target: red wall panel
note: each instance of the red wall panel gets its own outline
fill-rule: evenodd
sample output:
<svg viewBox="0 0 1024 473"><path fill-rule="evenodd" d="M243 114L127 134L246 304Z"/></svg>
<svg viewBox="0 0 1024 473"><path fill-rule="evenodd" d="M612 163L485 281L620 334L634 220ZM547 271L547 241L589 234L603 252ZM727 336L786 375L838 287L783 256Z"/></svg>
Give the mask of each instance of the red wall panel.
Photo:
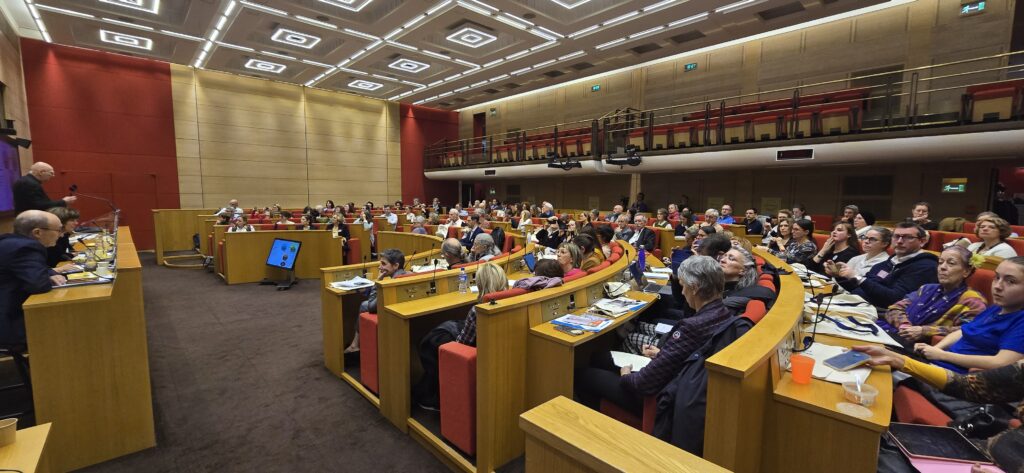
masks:
<svg viewBox="0 0 1024 473"><path fill-rule="evenodd" d="M417 197L427 204L435 197L439 198L443 205L451 206L458 200L457 181L431 181L424 176L423 153L425 146L443 139L458 140L458 112L401 104L400 109L401 156L402 170L402 200L408 202Z"/></svg>
<svg viewBox="0 0 1024 473"><path fill-rule="evenodd" d="M113 200L122 210L121 221L131 228L138 249L151 249L154 245L153 219L150 210L154 208L179 208L179 197L170 72L169 64L161 62L51 44L22 38L22 56L35 160L49 162L58 174L44 186L53 199L66 195L70 184L77 184L80 192ZM81 197L75 205L87 219L108 211L105 203Z"/></svg>

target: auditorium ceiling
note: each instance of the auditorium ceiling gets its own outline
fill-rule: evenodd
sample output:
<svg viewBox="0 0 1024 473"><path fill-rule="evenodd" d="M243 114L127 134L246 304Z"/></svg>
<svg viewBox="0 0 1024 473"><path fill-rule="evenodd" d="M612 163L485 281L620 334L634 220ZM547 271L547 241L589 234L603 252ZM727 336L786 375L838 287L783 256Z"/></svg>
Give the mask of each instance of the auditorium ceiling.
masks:
<svg viewBox="0 0 1024 473"><path fill-rule="evenodd" d="M874 0L392 0L3 0L21 35L61 44L148 58L197 67L414 104L456 109L752 36L883 3Z"/></svg>

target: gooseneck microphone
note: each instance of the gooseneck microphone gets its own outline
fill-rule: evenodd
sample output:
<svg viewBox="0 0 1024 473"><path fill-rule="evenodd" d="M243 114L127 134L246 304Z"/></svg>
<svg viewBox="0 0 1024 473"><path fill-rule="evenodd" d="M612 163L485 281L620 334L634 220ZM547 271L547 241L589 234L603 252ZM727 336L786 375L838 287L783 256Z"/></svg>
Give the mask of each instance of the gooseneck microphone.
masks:
<svg viewBox="0 0 1024 473"><path fill-rule="evenodd" d="M433 262L432 267L432 276L429 287L426 294L437 294L436 281L436 277L438 270L437 266L438 264L438 260L435 256L432 260L427 260ZM431 249L431 254L436 246L437 242L433 242Z"/></svg>
<svg viewBox="0 0 1024 473"><path fill-rule="evenodd" d="M72 196L88 198L101 201L105 203L114 211L119 211L119 208L114 204L112 200L101 197L91 195L87 194L77 193L78 188L77 184L73 184L69 187L69 191Z"/></svg>

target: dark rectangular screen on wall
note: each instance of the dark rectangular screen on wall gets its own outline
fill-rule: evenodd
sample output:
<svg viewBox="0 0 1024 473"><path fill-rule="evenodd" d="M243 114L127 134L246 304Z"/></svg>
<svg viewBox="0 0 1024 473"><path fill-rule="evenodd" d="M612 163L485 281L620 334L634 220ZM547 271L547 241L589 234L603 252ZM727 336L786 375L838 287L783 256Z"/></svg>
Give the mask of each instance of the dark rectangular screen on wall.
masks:
<svg viewBox="0 0 1024 473"><path fill-rule="evenodd" d="M14 206L12 188L13 184L21 175L19 159L19 153L16 145L5 140L0 140L0 213L13 212Z"/></svg>

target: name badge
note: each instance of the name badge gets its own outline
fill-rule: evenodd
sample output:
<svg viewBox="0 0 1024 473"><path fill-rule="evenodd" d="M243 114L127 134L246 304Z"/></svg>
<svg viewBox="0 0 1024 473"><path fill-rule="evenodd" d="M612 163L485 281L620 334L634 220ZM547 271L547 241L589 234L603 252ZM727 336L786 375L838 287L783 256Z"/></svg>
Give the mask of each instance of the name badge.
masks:
<svg viewBox="0 0 1024 473"><path fill-rule="evenodd" d="M889 274L887 271L883 270L882 270L877 273L878 278L885 279Z"/></svg>

